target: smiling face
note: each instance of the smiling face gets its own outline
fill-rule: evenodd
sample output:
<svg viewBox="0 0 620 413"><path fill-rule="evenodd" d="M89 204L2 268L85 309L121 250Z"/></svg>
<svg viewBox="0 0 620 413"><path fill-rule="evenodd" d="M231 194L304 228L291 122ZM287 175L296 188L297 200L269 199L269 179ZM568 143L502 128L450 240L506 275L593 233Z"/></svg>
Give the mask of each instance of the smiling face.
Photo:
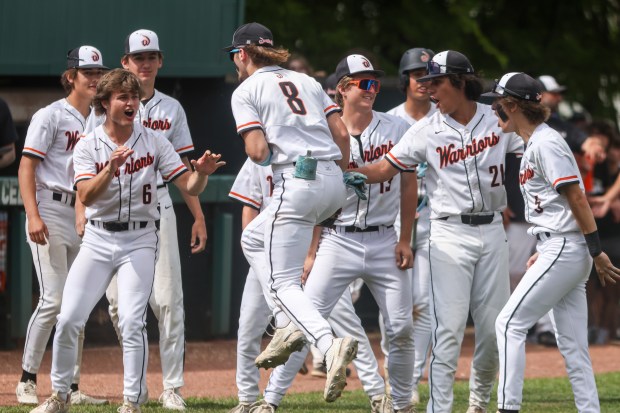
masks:
<svg viewBox="0 0 620 413"><path fill-rule="evenodd" d="M372 111L373 106L378 92L374 86L367 90L363 90L356 84L358 80L367 79L377 80L376 75L365 73L361 73L359 74L355 74L350 76L353 81L349 83L346 87L338 86L345 104L345 110L350 109L356 111Z"/></svg>
<svg viewBox="0 0 620 413"><path fill-rule="evenodd" d="M103 69L78 69L76 75L73 79L67 79L73 86L71 93L83 99L92 100L97 92L97 85L103 73Z"/></svg>

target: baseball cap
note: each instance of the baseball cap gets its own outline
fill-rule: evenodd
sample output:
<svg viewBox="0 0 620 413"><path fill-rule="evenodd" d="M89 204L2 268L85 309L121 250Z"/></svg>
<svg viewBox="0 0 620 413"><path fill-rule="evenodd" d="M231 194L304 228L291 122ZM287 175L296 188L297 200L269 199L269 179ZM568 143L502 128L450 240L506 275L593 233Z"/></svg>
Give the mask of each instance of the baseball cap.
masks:
<svg viewBox="0 0 620 413"><path fill-rule="evenodd" d="M151 30L139 29L128 35L125 41L125 55L147 52L162 52L159 47L159 43L157 34Z"/></svg>
<svg viewBox="0 0 620 413"><path fill-rule="evenodd" d="M361 73L365 73L372 74L378 77L383 76L384 72L380 70L375 70L370 62L365 56L354 54L346 57L338 63L335 73L338 83L343 77Z"/></svg>
<svg viewBox="0 0 620 413"><path fill-rule="evenodd" d="M526 74L521 72L513 72L503 75L499 81L496 80L495 85L492 91L482 94L480 99L484 104L496 98L512 96L519 99L536 102L540 102L540 94L542 90L540 84L537 80Z"/></svg>
<svg viewBox="0 0 620 413"><path fill-rule="evenodd" d="M67 69L76 68L84 69L91 68L98 68L108 70L109 68L103 65L102 54L98 49L92 46L85 45L68 51L67 56Z"/></svg>
<svg viewBox="0 0 620 413"><path fill-rule="evenodd" d="M272 32L265 26L259 23L252 22L240 26L233 34L232 44L224 48L224 51L229 52L234 49L248 45L253 44L265 47L274 47L274 42Z"/></svg>
<svg viewBox="0 0 620 413"><path fill-rule="evenodd" d="M538 79L542 85L544 91L558 93L564 92L567 89L566 86L559 85L555 78L549 75L543 75L538 77Z"/></svg>
<svg viewBox="0 0 620 413"><path fill-rule="evenodd" d="M445 76L451 74L474 74L474 69L467 57L458 51L446 50L434 55L427 65L428 74L425 76L418 79L417 82L425 82L437 77Z"/></svg>
<svg viewBox="0 0 620 413"><path fill-rule="evenodd" d="M408 50L402 55L399 66L399 74L405 74L406 72L427 67L427 63L432 59L435 54L431 49L421 48L413 48Z"/></svg>

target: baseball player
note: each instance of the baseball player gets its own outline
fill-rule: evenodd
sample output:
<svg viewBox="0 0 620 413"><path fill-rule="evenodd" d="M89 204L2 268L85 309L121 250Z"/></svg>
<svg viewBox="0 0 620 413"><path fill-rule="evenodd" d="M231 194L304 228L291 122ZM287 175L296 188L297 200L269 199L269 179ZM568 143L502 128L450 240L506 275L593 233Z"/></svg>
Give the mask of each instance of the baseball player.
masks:
<svg viewBox="0 0 620 413"><path fill-rule="evenodd" d="M118 413L140 413L139 403L146 401L146 370L148 359L148 346L146 334L146 311L154 280L155 264L159 244L157 198L156 186L159 172L166 182L173 182L181 190L196 196L206 187L208 176L225 162L219 162L220 157L207 151L200 159L191 161L195 171L190 174L171 144L145 127L134 123L138 110L141 90L138 78L130 72L122 69L115 69L102 77L98 85L94 103L97 113L105 113L106 121L77 143L74 154L75 184L80 199L86 207L86 230L80 250L70 270L64 292L54 340L51 377L53 393L34 413L66 412L70 405L69 386L76 355L75 348L78 332L105 291L113 275L117 273L119 309L119 326L121 330L124 371L124 402Z"/></svg>
<svg viewBox="0 0 620 413"><path fill-rule="evenodd" d="M239 404L229 413L242 413L266 411L273 411L279 403L281 396L276 399L270 398L256 402L259 395L259 372L253 362L260 352L260 344L263 333L275 306L268 293L262 293L267 287L267 278L259 280L256 273L250 268L244 287L240 314L237 347L237 362L236 379L238 390ZM351 335L359 342L357 358L353 361L365 391L369 396L374 411L381 412L378 407L387 405L384 401L385 388L383 380L378 372L378 365L368 339L353 308L350 294L345 293L338 302L328 321L337 336ZM271 201L273 193L273 176L271 167L260 166L248 159L244 164L237 176L229 194L230 197L243 203L242 220L242 228L246 227ZM308 352L302 351L299 355L303 360ZM292 371L294 377L297 371Z"/></svg>
<svg viewBox="0 0 620 413"><path fill-rule="evenodd" d="M16 388L17 399L20 404L35 405L39 404L36 390L37 376L46 347L60 309L62 293L70 266L78 253L85 223L83 207L76 200L72 182L73 178L73 150L89 121L96 117L91 111L91 103L96 91L96 85L106 68L99 50L91 46L81 46L70 51L67 56L67 68L61 77L61 82L68 96L53 103L35 113L29 126L20 163L18 176L20 189L26 213L26 230L39 285L40 297L27 329L22 364L22 376ZM81 329L77 345L78 356L71 387L73 404L106 404L107 400L92 398L79 390L80 368L84 335Z"/></svg>
<svg viewBox="0 0 620 413"><path fill-rule="evenodd" d="M416 81L428 83L429 93L436 103L438 112L416 123L382 161L358 170L369 177L367 183L387 181L400 171L412 170L418 163L427 162L426 185L431 211L429 245L432 350L429 371L430 399L427 408L428 413L448 412L452 410L454 376L468 315L471 311L475 327L475 349L470 378L469 413L486 412L498 367L497 344L495 338L495 320L509 296L508 249L500 211L505 208L506 196L502 177L505 155L509 152L522 153L523 143L517 135L502 133L495 115L489 106L475 103L483 89L468 58L457 51L445 51L435 55L429 62L426 75Z"/></svg>
<svg viewBox="0 0 620 413"><path fill-rule="evenodd" d="M430 210L425 199L426 189L423 173L418 173L418 209L412 246L415 256L413 267L409 272L412 278L413 316L413 334L415 349L415 358L413 380L412 403L419 404L419 397L418 386L423 374L431 344L431 325L429 305L429 279L430 269L428 259L428 238L430 226ZM424 48L414 48L406 51L401 58L399 69L399 82L400 88L406 95L406 101L386 113L403 118L409 125L413 125L423 118L429 117L436 112L435 104L431 102L426 83L417 83L418 79L426 74L426 66L428 62L435 54L432 50ZM383 320L380 316L380 325L382 334L381 347L384 354L388 358L389 344L384 329ZM394 223L396 234L400 236L400 209ZM419 172L426 167L423 163L418 169ZM384 363L385 368L389 363Z"/></svg>
<svg viewBox="0 0 620 413"><path fill-rule="evenodd" d="M593 262L602 285L620 280L620 269L613 266L608 257L602 250L595 221L587 201L577 164L567 143L559 133L543 122L549 117L549 110L540 103L540 84L527 74L514 72L504 75L487 96L496 98L493 106L500 120L500 126L504 132L516 132L527 145L520 165L519 180L525 204L526 219L532 225L527 232L538 239L537 251L528 262L528 270L497 318L496 329L500 360L498 404L500 413L515 413L521 409L523 379L525 364L525 341L527 332L539 318L550 310L559 349L564 357L578 412L600 412L597 390L588 350L587 329L587 306L585 288Z"/></svg>
<svg viewBox="0 0 620 413"><path fill-rule="evenodd" d="M411 267L413 259L410 243L415 212L414 195L416 188L416 173L405 173L387 182L369 186L367 200L360 200L352 190L347 193L347 201L333 226L324 229L315 257L310 257L303 271L310 271L304 291L323 315L328 316L340 298L354 280L362 278L372 293L386 321L387 334L390 341L390 375L394 410L398 412L411 412L413 408L410 403L414 361L411 286L405 270ZM338 81L337 103L344 109L342 119L351 137L349 167L355 167L380 161L407 130L408 124L397 117L372 111L373 104L381 86L377 77L383 72L375 70L367 57L351 54L339 63L336 70ZM283 396L280 388L287 389L303 358L296 354L286 364L275 369L265 392L265 399L270 402ZM392 206L399 203L404 210L401 238L397 240L393 225L397 210Z"/></svg>
<svg viewBox="0 0 620 413"><path fill-rule="evenodd" d="M160 355L164 390L159 399L165 409L184 410L185 404L179 390L184 384L183 376L185 347L183 294L181 272L181 266L177 234L176 217L166 184L160 175L157 185L161 224L160 229L160 249L156 269L154 287L149 302L158 322ZM166 95L155 89L156 76L163 63L163 55L160 49L157 33L142 29L133 32L127 37L125 45L125 54L121 60L122 66L136 75L140 80L142 98L136 120L147 128L154 130L171 142L187 168L191 170L188 157L194 149L184 110L176 99ZM190 242L193 255L205 249L207 235L205 221L199 199L182 192L182 196L194 218ZM109 310L115 328L118 334L118 292L115 278L106 292L110 305Z"/></svg>
<svg viewBox="0 0 620 413"><path fill-rule="evenodd" d="M226 48L237 70L241 84L233 94L231 104L239 135L243 138L247 155L255 162L263 166L272 165L275 186L271 204L246 227L242 236L242 248L255 273L267 272L269 289L278 308L275 317L276 330L273 339L256 361L257 367L272 367L286 362L291 352L302 349L308 339L326 356L327 374L324 398L330 402L339 397L346 383L346 367L356 355L357 342L350 337L334 338L329 324L320 314L302 290L299 279L315 225L331 216L342 206L345 196L343 171L347 165L349 147L348 136L339 116L334 116L339 110L322 89L318 82L307 75L280 68L290 55L287 50L275 47L270 29L258 23L247 23L234 32L232 44Z"/></svg>

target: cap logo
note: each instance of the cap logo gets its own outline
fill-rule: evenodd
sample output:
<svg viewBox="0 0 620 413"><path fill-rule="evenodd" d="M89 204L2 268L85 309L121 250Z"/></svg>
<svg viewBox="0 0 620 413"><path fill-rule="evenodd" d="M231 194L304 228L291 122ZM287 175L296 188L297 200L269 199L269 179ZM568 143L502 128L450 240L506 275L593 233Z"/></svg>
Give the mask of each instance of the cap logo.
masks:
<svg viewBox="0 0 620 413"><path fill-rule="evenodd" d="M272 47L273 45L273 40L271 39L265 39L261 37L259 37L258 43L261 44L266 43L271 45Z"/></svg>
<svg viewBox="0 0 620 413"><path fill-rule="evenodd" d="M423 51L420 57L421 62L423 62L425 63L429 61L430 57L430 55L425 51Z"/></svg>
<svg viewBox="0 0 620 413"><path fill-rule="evenodd" d="M145 35L142 35L143 39L141 43L142 43L143 46L147 46L149 45L151 41L150 42L150 38Z"/></svg>
<svg viewBox="0 0 620 413"><path fill-rule="evenodd" d="M369 68L371 66L369 61L367 59L363 58L362 59L362 65L367 68Z"/></svg>
<svg viewBox="0 0 620 413"><path fill-rule="evenodd" d="M93 51L92 56L92 61L95 62L99 61L100 57L98 53L95 51Z"/></svg>

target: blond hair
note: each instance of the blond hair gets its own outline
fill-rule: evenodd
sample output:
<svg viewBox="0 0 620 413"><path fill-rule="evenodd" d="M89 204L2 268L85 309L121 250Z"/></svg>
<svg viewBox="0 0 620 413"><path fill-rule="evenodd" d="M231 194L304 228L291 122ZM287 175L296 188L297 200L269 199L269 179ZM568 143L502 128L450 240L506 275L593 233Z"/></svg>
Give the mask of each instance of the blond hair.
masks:
<svg viewBox="0 0 620 413"><path fill-rule="evenodd" d="M288 50L281 47L275 48L271 47L267 47L250 44L251 45L243 46L244 51L248 54L252 61L255 65L261 67L265 66L282 65L288 61L290 54Z"/></svg>
<svg viewBox="0 0 620 413"><path fill-rule="evenodd" d="M349 87L350 83L353 79L352 77L348 76L344 76L339 80L337 85L336 88L336 94L335 96L336 102L340 108L344 109L345 104L343 95L341 94L340 89L346 90Z"/></svg>

